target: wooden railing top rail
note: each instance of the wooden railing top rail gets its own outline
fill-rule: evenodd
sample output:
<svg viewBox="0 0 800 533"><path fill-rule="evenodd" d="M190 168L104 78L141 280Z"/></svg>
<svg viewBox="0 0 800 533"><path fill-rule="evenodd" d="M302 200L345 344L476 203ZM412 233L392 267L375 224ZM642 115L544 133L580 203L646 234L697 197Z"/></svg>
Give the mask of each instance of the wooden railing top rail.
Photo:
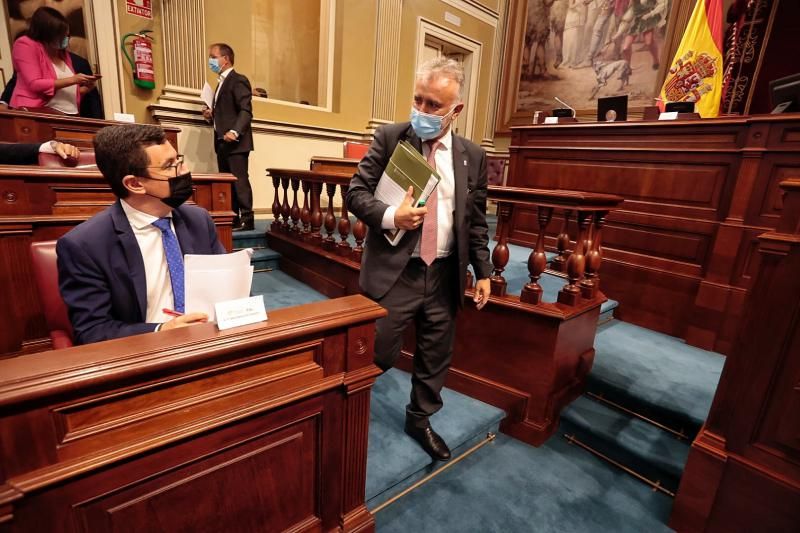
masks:
<svg viewBox="0 0 800 533"><path fill-rule="evenodd" d="M0 121L5 120L25 119L40 122L45 122L57 125L81 125L96 129L112 125L121 125L129 123L112 120L106 120L65 115L53 113L46 113L8 109L0 110ZM165 131L178 133L180 128L172 126L161 126Z"/></svg>
<svg viewBox="0 0 800 533"><path fill-rule="evenodd" d="M311 182L333 184L340 185L348 185L352 177L352 173L312 170L272 168L267 168L268 174L275 177L296 178Z"/></svg>
<svg viewBox="0 0 800 533"><path fill-rule="evenodd" d="M9 177L41 178L51 181L55 178L71 179L78 178L96 179L104 180L102 174L98 169L94 168L52 167L46 167L31 165L0 165L0 178ZM236 182L236 177L229 173L193 173L191 178L195 181Z"/></svg>
<svg viewBox="0 0 800 533"><path fill-rule="evenodd" d="M565 208L580 211L612 210L618 208L624 200L622 196L569 190L555 190L497 186L488 186L488 196L490 200L515 204L535 205L558 208Z"/></svg>
<svg viewBox="0 0 800 533"><path fill-rule="evenodd" d="M0 361L0 408L6 408L17 403L38 400L102 383L116 382L214 359L230 351L241 351L249 346L263 346L269 343L276 344L303 337L318 335L322 332L373 321L386 315L386 311L377 304L360 294L270 311L268 322L251 325L220 332L213 323L136 336L134 343L129 337L60 350L23 356Z"/></svg>
<svg viewBox="0 0 800 533"><path fill-rule="evenodd" d="M357 165L361 160L357 158L333 157L327 156L313 156L311 159L311 163L318 162L348 163L355 164Z"/></svg>

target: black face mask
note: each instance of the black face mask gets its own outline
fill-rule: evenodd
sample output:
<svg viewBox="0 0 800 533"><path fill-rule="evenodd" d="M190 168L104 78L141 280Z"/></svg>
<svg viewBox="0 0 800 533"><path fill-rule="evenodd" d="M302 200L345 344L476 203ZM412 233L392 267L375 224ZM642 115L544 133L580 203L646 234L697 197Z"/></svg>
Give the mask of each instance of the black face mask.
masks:
<svg viewBox="0 0 800 533"><path fill-rule="evenodd" d="M185 173L168 179L170 194L164 198L156 197L168 206L174 209L180 206L191 197L193 192L192 181L192 177L190 172Z"/></svg>

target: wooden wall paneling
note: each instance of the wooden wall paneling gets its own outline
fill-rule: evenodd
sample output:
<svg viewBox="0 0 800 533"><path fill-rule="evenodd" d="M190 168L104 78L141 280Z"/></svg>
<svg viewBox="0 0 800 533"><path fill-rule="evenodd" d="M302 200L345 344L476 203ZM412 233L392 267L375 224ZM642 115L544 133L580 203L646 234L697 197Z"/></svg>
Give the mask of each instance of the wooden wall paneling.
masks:
<svg viewBox="0 0 800 533"><path fill-rule="evenodd" d="M0 515L3 531L150 531L155 525L172 530L318 530L373 531L375 523L363 504L370 389L380 371L371 364L374 321L386 312L363 296L350 297L272 311L268 322L219 333L213 324L116 340L58 351L60 357L38 354L0 361Z"/></svg>
<svg viewBox="0 0 800 533"><path fill-rule="evenodd" d="M728 531L733 530L794 531L800 517L800 366L800 258L800 179L791 179L780 184L785 193L782 213L775 229L759 236L761 263L748 297L737 337L726 363L706 424L693 443L670 520L670 526L679 531Z"/></svg>
<svg viewBox="0 0 800 533"><path fill-rule="evenodd" d="M595 123L513 127L509 186L574 189L618 194L626 198L623 209L609 214L604 237L604 292L621 303L617 311L619 317L649 328L685 338L691 344L724 353L730 352L749 281L760 263L753 255L753 236L775 226L781 209L778 182L800 172L800 115L765 116L666 122ZM510 236L512 242L531 245L536 237L535 213L522 211L515 215ZM558 229L552 226L546 244L552 250ZM570 227L572 238L577 234L573 223Z"/></svg>
<svg viewBox="0 0 800 533"><path fill-rule="evenodd" d="M24 111L8 110L0 110L0 142L42 143L51 140L56 140L72 144L83 149L91 149L93 136L99 129L111 125L123 125L127 123L108 120L101 120L52 114L36 113ZM177 138L180 129L175 127L163 126L167 138L177 150L178 147Z"/></svg>

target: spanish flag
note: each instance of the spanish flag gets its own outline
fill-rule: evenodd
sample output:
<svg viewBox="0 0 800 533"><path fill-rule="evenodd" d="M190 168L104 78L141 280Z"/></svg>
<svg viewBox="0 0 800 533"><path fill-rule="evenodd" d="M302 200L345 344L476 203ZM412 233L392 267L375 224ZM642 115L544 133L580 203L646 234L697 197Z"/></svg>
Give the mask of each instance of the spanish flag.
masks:
<svg viewBox="0 0 800 533"><path fill-rule="evenodd" d="M722 44L723 40L722 19L722 0L697 0L687 27L666 76L661 92L661 102L694 101L696 111L704 118L718 116L723 88L723 65Z"/></svg>

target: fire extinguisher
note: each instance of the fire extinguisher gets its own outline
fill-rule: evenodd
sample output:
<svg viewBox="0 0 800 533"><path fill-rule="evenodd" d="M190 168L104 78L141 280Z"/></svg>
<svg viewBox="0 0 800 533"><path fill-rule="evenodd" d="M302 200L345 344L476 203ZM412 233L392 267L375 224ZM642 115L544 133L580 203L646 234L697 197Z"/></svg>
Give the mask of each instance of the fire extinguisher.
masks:
<svg viewBox="0 0 800 533"><path fill-rule="evenodd" d="M155 77L152 50L152 39L148 34L153 30L143 30L137 33L131 33L125 34L122 38L121 48L133 71L135 85L142 88L151 89L155 89ZM135 37L132 42L133 47L133 59L128 53L126 40L131 37Z"/></svg>

